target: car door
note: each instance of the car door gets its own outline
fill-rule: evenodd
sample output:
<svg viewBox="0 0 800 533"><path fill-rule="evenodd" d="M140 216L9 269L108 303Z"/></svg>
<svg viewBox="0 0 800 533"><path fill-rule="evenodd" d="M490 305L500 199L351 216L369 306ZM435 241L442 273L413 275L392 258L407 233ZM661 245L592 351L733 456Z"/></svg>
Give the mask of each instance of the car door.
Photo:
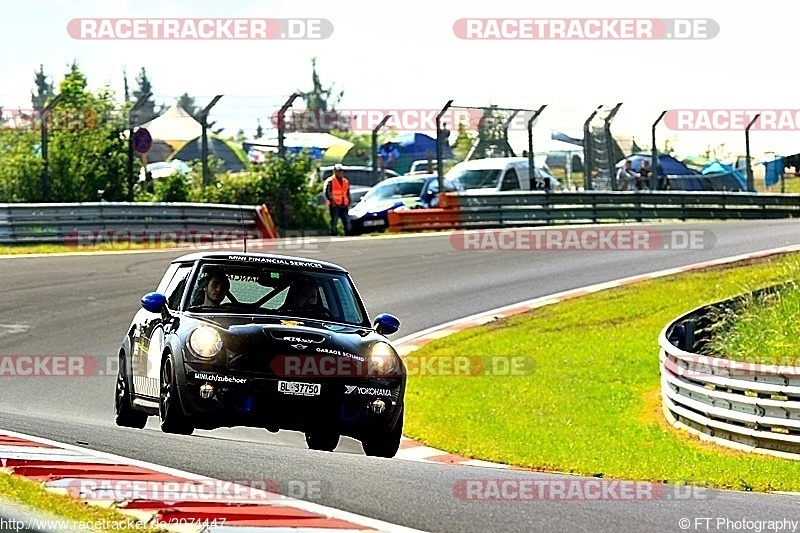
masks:
<svg viewBox="0 0 800 533"><path fill-rule="evenodd" d="M135 394L154 398L158 397L159 383L160 361L165 345L165 324L172 321L171 317L166 319L159 313L153 313L143 310L142 320L140 324L138 341L134 350L131 363L134 389ZM194 265L190 263L180 265L175 269L174 274L162 292L167 298L166 307L174 313L180 310L186 288L187 281Z"/></svg>

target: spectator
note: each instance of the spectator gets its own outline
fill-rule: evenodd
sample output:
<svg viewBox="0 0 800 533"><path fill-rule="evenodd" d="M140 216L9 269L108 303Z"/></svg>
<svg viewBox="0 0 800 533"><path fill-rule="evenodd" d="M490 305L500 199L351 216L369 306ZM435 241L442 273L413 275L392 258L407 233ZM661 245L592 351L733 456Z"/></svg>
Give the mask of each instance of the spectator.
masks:
<svg viewBox="0 0 800 533"><path fill-rule="evenodd" d="M639 175L631 169L632 163L630 159L626 159L622 168L618 169L616 177L617 181L617 190L627 190L634 187Z"/></svg>
<svg viewBox="0 0 800 533"><path fill-rule="evenodd" d="M638 172L638 177L636 183L636 188L639 190L652 189L650 180L654 174L650 168L650 163L647 159L642 160L640 168Z"/></svg>
<svg viewBox="0 0 800 533"><path fill-rule="evenodd" d="M351 201L349 180L343 174L343 168L341 164L336 164L334 167L334 174L325 181L324 190L325 197L328 202L331 220L330 225L330 235L333 236L337 235L337 231L338 219L341 218L344 228L345 235L351 235L351 224L348 212L348 208Z"/></svg>

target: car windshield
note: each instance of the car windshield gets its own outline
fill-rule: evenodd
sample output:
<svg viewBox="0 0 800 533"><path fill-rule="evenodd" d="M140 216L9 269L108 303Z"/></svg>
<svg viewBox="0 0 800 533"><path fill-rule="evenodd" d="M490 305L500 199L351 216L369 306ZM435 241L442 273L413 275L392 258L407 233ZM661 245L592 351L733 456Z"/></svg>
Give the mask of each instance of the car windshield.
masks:
<svg viewBox="0 0 800 533"><path fill-rule="evenodd" d="M460 171L449 177L460 184L465 189L493 188L497 186L498 177L500 173L500 169L473 169Z"/></svg>
<svg viewBox="0 0 800 533"><path fill-rule="evenodd" d="M419 180L395 180L387 181L376 186L364 195L362 201L371 200L381 200L393 198L419 197L425 183L425 179Z"/></svg>
<svg viewBox="0 0 800 533"><path fill-rule="evenodd" d="M304 271L260 265L205 262L201 265L190 289L186 311L202 313L232 313L276 315L327 320L356 325L365 325L366 313L347 274L335 272Z"/></svg>

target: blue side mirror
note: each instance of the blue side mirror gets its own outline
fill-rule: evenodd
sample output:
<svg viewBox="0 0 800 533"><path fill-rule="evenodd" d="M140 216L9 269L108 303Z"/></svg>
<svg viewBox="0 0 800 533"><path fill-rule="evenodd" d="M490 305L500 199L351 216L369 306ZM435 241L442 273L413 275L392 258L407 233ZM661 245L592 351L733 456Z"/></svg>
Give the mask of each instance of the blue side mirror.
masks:
<svg viewBox="0 0 800 533"><path fill-rule="evenodd" d="M382 335L389 335L395 333L400 328L400 321L393 315L386 313L382 313L375 318L374 325L376 332Z"/></svg>
<svg viewBox="0 0 800 533"><path fill-rule="evenodd" d="M155 292L151 292L143 296L141 300L141 304L144 309L150 312L155 313L161 313L167 299L165 295L160 293Z"/></svg>

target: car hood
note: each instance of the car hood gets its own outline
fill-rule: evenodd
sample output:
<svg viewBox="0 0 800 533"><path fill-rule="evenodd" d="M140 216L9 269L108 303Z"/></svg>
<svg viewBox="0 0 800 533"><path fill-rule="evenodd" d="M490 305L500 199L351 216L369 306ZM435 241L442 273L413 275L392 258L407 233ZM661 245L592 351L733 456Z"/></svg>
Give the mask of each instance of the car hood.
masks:
<svg viewBox="0 0 800 533"><path fill-rule="evenodd" d="M223 340L224 363L228 370L249 374L281 377L281 369L285 367L286 358L297 356L301 359L308 357L325 357L361 363L365 361L373 344L387 339L369 328L339 324L324 321L257 316L217 315L202 316L193 315L185 326L188 331L201 324L211 325L219 329Z"/></svg>
<svg viewBox="0 0 800 533"><path fill-rule="evenodd" d="M399 207L422 207L423 203L417 196L410 198L399 198L380 200L363 200L354 206L350 211L350 217L359 218L367 214L375 214L384 213Z"/></svg>

